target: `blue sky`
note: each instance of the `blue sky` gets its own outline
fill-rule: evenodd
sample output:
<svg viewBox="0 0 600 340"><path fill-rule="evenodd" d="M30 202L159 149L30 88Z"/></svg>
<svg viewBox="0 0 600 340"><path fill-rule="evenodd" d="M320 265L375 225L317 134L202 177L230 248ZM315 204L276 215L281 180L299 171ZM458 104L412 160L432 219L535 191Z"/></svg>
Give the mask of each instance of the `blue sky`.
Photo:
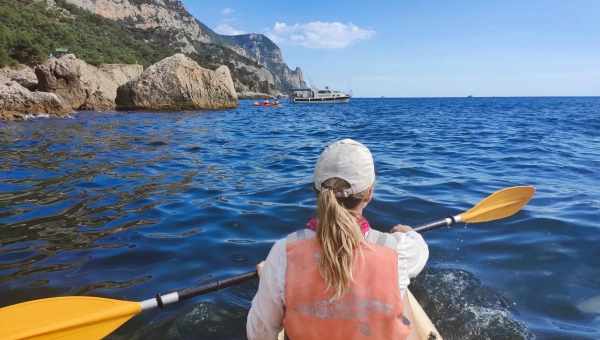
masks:
<svg viewBox="0 0 600 340"><path fill-rule="evenodd" d="M269 34L282 49L286 62L292 67L301 66L308 81L318 86L327 85L344 90L352 90L355 96L423 97L438 96L543 96L566 95L600 95L600 0L523 0L519 1L465 0L448 1L438 0L358 1L230 1L206 2L183 0L186 6L199 20L217 31L230 33L253 32Z"/></svg>

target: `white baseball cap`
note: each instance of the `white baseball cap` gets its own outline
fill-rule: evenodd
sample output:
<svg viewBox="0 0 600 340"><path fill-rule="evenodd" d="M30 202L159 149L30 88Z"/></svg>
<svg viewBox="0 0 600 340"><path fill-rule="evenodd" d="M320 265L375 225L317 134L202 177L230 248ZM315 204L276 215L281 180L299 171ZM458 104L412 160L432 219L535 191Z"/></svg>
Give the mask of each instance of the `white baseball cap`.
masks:
<svg viewBox="0 0 600 340"><path fill-rule="evenodd" d="M375 171L373 158L368 148L364 145L352 139L344 139L335 142L326 147L320 156L315 168L314 177L314 184L317 191L321 190L323 182L335 177L340 178L346 181L350 184L351 188L344 191L345 197L362 192L372 186L375 180Z"/></svg>

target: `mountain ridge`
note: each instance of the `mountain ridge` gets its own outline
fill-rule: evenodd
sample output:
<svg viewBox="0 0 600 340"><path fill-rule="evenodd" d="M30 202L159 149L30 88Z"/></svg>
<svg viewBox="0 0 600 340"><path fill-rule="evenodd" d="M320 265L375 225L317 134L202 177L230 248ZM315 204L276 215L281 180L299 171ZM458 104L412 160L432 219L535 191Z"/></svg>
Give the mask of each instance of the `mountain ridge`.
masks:
<svg viewBox="0 0 600 340"><path fill-rule="evenodd" d="M156 37L148 37L155 40L157 35L163 39L167 37L171 40L169 46L179 52L190 54L197 54L201 65L214 67L219 61L220 57L208 56L205 49L211 50L218 55L231 57L231 59L224 59L220 62L230 67L236 81L236 89L240 92L264 92L273 94L277 92L285 92L293 88L306 86L301 69L297 68L292 71L283 60L281 49L265 35L256 33L232 36L219 35L196 18L187 10L181 0L62 0L69 4L74 5L105 18L111 19L131 28L144 31ZM229 49L241 57L232 56L221 48Z"/></svg>

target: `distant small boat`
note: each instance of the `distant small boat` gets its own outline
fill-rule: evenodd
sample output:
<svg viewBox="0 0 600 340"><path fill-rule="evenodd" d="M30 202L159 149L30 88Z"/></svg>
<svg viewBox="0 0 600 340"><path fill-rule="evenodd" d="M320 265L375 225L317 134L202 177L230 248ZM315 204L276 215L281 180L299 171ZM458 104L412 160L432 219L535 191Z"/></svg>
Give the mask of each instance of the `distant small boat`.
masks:
<svg viewBox="0 0 600 340"><path fill-rule="evenodd" d="M280 104L281 103L277 100L272 101L266 100L265 100L261 102L254 102L254 106L263 107L278 107Z"/></svg>
<svg viewBox="0 0 600 340"><path fill-rule="evenodd" d="M289 100L295 103L346 103L350 101L351 95L344 93L344 92L331 89L329 87L325 87L325 89L321 90L309 88L303 89L298 89L292 90L292 94Z"/></svg>

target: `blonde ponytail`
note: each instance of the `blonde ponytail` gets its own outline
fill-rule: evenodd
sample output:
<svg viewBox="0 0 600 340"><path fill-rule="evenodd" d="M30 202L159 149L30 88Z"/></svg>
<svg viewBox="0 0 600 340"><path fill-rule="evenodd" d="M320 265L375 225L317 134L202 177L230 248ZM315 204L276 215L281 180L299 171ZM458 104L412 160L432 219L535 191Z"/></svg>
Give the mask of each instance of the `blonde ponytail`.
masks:
<svg viewBox="0 0 600 340"><path fill-rule="evenodd" d="M352 280L352 269L355 256L363 239L357 219L349 210L360 203L364 197L364 193L349 197L344 197L343 191L351 186L344 180L337 178L333 178L324 182L321 190L318 194L317 205L317 216L318 220L317 237L321 250L321 255L319 265L319 270L328 288L333 290L333 299L337 299L343 295ZM336 192L341 198L336 197Z"/></svg>

